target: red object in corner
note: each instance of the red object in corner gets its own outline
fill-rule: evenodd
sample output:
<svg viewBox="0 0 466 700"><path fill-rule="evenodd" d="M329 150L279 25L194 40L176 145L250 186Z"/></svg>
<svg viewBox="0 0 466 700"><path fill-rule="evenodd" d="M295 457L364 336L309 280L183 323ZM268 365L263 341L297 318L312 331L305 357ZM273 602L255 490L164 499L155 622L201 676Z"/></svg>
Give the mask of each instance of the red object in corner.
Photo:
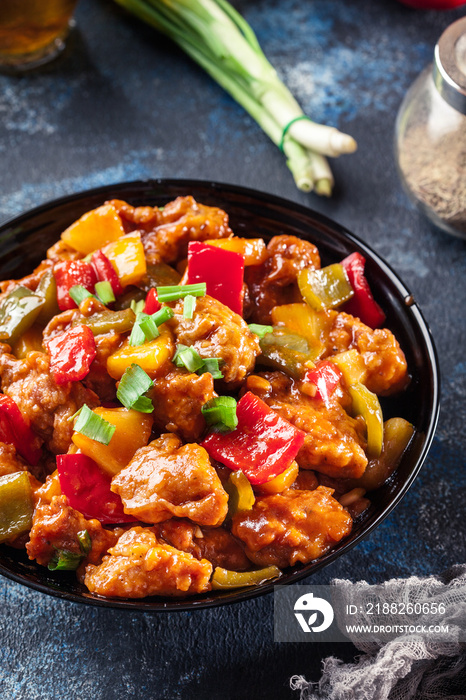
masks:
<svg viewBox="0 0 466 700"><path fill-rule="evenodd" d="M241 469L252 485L262 484L284 472L295 458L304 441L304 433L276 413L259 398L250 392L246 392L237 405L238 426L229 433L210 432L201 443L210 456L233 470Z"/></svg>
<svg viewBox="0 0 466 700"><path fill-rule="evenodd" d="M111 480L90 457L82 453L57 455L57 467L61 490L68 499L70 506L81 513L87 519L96 519L105 524L115 524L136 521L134 517L125 513L121 499L118 494L112 492L110 488Z"/></svg>
<svg viewBox="0 0 466 700"><path fill-rule="evenodd" d="M84 325L78 325L67 330L55 336L47 343L47 347L50 357L50 366L56 382L59 385L72 381L78 381L84 379L89 372L90 366L96 355L96 348L94 336L90 328Z"/></svg>
<svg viewBox="0 0 466 700"><path fill-rule="evenodd" d="M353 297L341 308L346 312L358 318L365 324L372 328L376 328L380 326L384 323L386 317L384 312L374 299L365 275L364 271L366 260L359 252L354 252L340 262L344 268L354 292Z"/></svg>
<svg viewBox="0 0 466 700"><path fill-rule="evenodd" d="M189 243L188 250L187 284L206 283L207 294L227 306L237 314L242 315L243 297L244 257L240 254L196 241Z"/></svg>
<svg viewBox="0 0 466 700"><path fill-rule="evenodd" d="M37 446L37 439L34 433L26 421L17 405L13 399L6 395L0 393L0 440L8 444L12 444L20 455L31 465L36 465L40 459L41 451Z"/></svg>
<svg viewBox="0 0 466 700"><path fill-rule="evenodd" d="M314 384L316 387L316 391L315 398L322 400L326 402L338 385L342 376L341 372L337 365L330 361L324 360L317 363L315 368L307 371L305 377L305 381Z"/></svg>
<svg viewBox="0 0 466 700"><path fill-rule="evenodd" d="M159 311L162 307L161 303L158 301L157 292L157 288L151 288L148 293L145 301L145 305L143 311L147 314L151 315Z"/></svg>

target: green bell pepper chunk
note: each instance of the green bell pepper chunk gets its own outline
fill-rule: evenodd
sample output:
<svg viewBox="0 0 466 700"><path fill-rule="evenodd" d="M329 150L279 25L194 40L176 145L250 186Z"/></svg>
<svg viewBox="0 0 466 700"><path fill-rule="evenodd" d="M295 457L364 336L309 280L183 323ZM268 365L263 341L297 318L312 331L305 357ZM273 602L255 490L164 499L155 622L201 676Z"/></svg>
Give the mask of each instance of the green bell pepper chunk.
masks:
<svg viewBox="0 0 466 700"><path fill-rule="evenodd" d="M255 502L255 496L250 482L242 471L233 471L224 485L224 489L229 494L227 519L231 519L237 512L251 510Z"/></svg>
<svg viewBox="0 0 466 700"><path fill-rule="evenodd" d="M230 571L220 567L216 567L212 576L211 582L213 590L229 589L241 587L257 585L267 580L277 578L281 575L280 569L273 565L259 570L242 572Z"/></svg>
<svg viewBox="0 0 466 700"><path fill-rule="evenodd" d="M136 317L133 311L129 308L118 311L103 311L92 315L88 317L80 316L73 320L72 326L83 325L89 326L94 335L100 335L112 332L119 333L129 332L133 327Z"/></svg>
<svg viewBox="0 0 466 700"><path fill-rule="evenodd" d="M45 302L43 297L36 294L24 286L20 285L14 289L4 298L0 304L0 339L10 343L14 342L26 331L31 327L36 320Z"/></svg>
<svg viewBox="0 0 466 700"><path fill-rule="evenodd" d="M45 300L37 318L37 322L43 325L45 325L56 315L60 313L60 311L57 300L57 287L54 275L52 270L48 270L42 277L36 290L36 293Z"/></svg>
<svg viewBox="0 0 466 700"><path fill-rule="evenodd" d="M347 301L354 295L354 291L350 283L344 268L341 264L337 263L320 269L305 269L300 272L297 279L300 291L307 303L313 308L318 311L335 308Z"/></svg>
<svg viewBox="0 0 466 700"><path fill-rule="evenodd" d="M354 416L362 415L365 421L367 433L367 447L366 451L369 458L376 458L381 455L383 443L384 428L382 410L377 395L370 391L362 383L357 383L347 388L352 399L352 412Z"/></svg>
<svg viewBox="0 0 466 700"><path fill-rule="evenodd" d="M181 277L177 270L167 264L162 262L147 267L146 277L140 285L145 291L149 291L150 288L161 286L171 286L179 284Z"/></svg>
<svg viewBox="0 0 466 700"><path fill-rule="evenodd" d="M273 368L282 371L289 376L298 380L303 379L306 372L310 367L309 362L315 359L314 355L309 352L309 346L306 339L298 334L292 333L281 328L274 328L273 333L266 334L260 341L260 345L262 353L257 360L258 364Z"/></svg>
<svg viewBox="0 0 466 700"><path fill-rule="evenodd" d="M0 477L0 542L3 542L26 532L32 527L33 506L32 491L28 474L27 472L22 471Z"/></svg>

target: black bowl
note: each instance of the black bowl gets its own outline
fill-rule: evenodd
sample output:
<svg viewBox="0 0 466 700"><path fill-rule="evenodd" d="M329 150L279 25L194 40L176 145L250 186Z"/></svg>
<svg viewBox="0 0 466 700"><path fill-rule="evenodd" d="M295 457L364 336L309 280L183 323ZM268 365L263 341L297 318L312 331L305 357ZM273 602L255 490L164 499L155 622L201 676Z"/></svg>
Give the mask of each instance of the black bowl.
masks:
<svg viewBox="0 0 466 700"><path fill-rule="evenodd" d="M188 180L149 180L106 186L56 200L14 219L0 227L0 279L17 278L26 274L42 259L47 248L57 240L62 231L85 212L112 198L123 199L134 205L163 205L177 196L190 194L201 203L222 207L229 215L232 228L239 236L261 237L268 239L274 235L286 233L308 239L318 246L324 265L338 261L355 250L361 252L367 259L366 272L374 294L386 313L388 326L395 334L405 352L412 380L408 389L399 397L382 400L384 417L401 416L413 423L416 430L415 437L395 473L381 488L371 494L371 507L355 521L351 535L318 560L305 565L297 565L284 571L280 584L290 584L308 576L341 556L379 525L400 501L415 479L425 459L435 431L439 408L439 368L435 349L429 329L410 292L386 263L362 241L339 225L314 211L277 197L244 188L214 183ZM71 601L131 610L156 611L191 610L236 602L269 592L273 589L273 582L254 587L229 591L216 591L179 600L153 597L139 600L101 598L91 594L77 582L74 573L54 573L28 560L24 552L0 545L0 572L15 581L40 591Z"/></svg>

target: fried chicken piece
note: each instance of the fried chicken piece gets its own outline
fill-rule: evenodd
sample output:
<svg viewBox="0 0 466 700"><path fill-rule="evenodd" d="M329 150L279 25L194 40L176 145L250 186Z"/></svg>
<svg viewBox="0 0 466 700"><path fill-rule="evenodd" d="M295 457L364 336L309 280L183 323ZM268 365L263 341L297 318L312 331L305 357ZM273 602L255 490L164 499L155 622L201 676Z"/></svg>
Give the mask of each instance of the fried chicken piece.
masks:
<svg viewBox="0 0 466 700"><path fill-rule="evenodd" d="M326 356L355 348L363 358L367 373L364 383L369 390L379 395L387 395L403 389L408 382L407 362L398 342L392 332L388 329L373 329L365 325L357 318L343 312L327 312L332 318L332 324L326 336L322 339L326 347Z"/></svg>
<svg viewBox="0 0 466 700"><path fill-rule="evenodd" d="M193 347L202 358L220 358L223 362L220 368L223 375L223 381L233 385L241 383L248 373L253 370L256 358L261 353L258 336L251 332L246 323L241 317L226 306L212 297L206 295L197 299L193 319L186 319L183 315L183 303L179 302L175 308L175 315L169 323L175 334L178 343Z"/></svg>
<svg viewBox="0 0 466 700"><path fill-rule="evenodd" d="M209 239L225 238L231 236L232 232L228 224L228 215L221 209L200 204L191 196L177 198L168 204L161 211L157 208L145 207L134 208L124 202L117 200L110 202L118 211L126 231L140 230L141 236L148 265L156 264L160 262L173 263L186 257L189 241L203 241Z"/></svg>
<svg viewBox="0 0 466 700"><path fill-rule="evenodd" d="M302 301L302 297L297 284L298 273L303 269L308 268L313 269L320 268L320 258L317 248L310 242L288 235L280 235L272 238L267 247L268 257L264 264L247 267L245 271L245 281L248 286L253 309L249 311L253 322L263 324L271 324L271 311L274 306Z"/></svg>
<svg viewBox="0 0 466 700"><path fill-rule="evenodd" d="M177 519L173 518L155 526L154 529L158 537L177 549L190 553L198 559L206 559L212 563L213 567L220 567L235 571L243 571L250 568L250 561L246 556L241 545L230 532L222 527L212 528L200 527L186 519Z"/></svg>
<svg viewBox="0 0 466 700"><path fill-rule="evenodd" d="M332 496L333 490L319 485L314 491L288 490L280 494L257 498L252 510L239 512L232 519L232 533L245 543L247 555L253 563L259 566L275 565L279 567L292 566L298 562L307 563L320 557L334 545L350 533L352 525L351 517L347 512Z"/></svg>
<svg viewBox="0 0 466 700"><path fill-rule="evenodd" d="M98 397L79 382L71 382L58 386L50 370L48 355L40 352L29 352L26 358L19 360L5 350L9 347L0 344L0 374L2 391L16 402L21 412L30 422L33 429L45 442L50 451L56 454L66 453L70 445L73 428L72 422L68 420L85 402L91 409L99 405Z"/></svg>
<svg viewBox="0 0 466 700"><path fill-rule="evenodd" d="M206 372L200 376L182 370L175 369L162 377L154 380L154 385L150 393L154 408L153 416L155 425L162 431L170 430L188 442L197 440L205 430L206 424L201 411L202 406L215 396L212 375Z"/></svg>
<svg viewBox="0 0 466 700"><path fill-rule="evenodd" d="M175 596L182 596L200 593L210 590L210 577L212 573L212 565L204 559L200 561L188 553L180 551L169 545L158 541L152 529L136 526L123 533L116 544L108 550L108 554L104 556L101 564L97 566L91 564L86 567L84 583L91 593L109 597L141 598L154 595Z"/></svg>
<svg viewBox="0 0 466 700"><path fill-rule="evenodd" d="M86 557L86 562L95 563L99 561L103 553L116 542L116 534L111 530L104 529L99 521L95 519L88 520L78 511L70 507L66 496L53 496L50 503L44 502L37 506L34 512L33 523L26 548L30 559L35 560L46 567L58 549L79 555L83 554L78 535L84 531L88 532L92 545Z"/></svg>
<svg viewBox="0 0 466 700"><path fill-rule="evenodd" d="M122 471L113 478L111 489L121 497L126 513L134 515L143 522L157 523L173 517L187 517L194 522L202 525L217 526L226 518L228 497L204 448L195 443L183 445L181 441L176 435L168 433L136 451L134 457Z"/></svg>
<svg viewBox="0 0 466 700"><path fill-rule="evenodd" d="M367 464L367 458L365 454L364 422L360 419L350 417L340 403L345 399L336 392L327 403L302 393L300 389L300 383L279 372L260 373L271 384L268 393L260 393L261 398L280 415L305 433L304 443L296 458L300 468L316 470L337 478L357 478L363 474Z"/></svg>

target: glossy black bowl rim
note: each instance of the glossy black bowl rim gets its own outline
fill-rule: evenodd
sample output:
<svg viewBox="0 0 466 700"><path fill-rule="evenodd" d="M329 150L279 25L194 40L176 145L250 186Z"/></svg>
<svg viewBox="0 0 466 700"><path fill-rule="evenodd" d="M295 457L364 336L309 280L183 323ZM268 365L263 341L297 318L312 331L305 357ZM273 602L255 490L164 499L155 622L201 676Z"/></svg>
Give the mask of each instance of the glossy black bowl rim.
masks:
<svg viewBox="0 0 466 700"><path fill-rule="evenodd" d="M83 593L72 593L52 588L47 584L31 581L19 574L9 571L0 561L0 574L22 585L63 600L109 608L152 613L159 612L192 611L240 602L273 592L275 586L292 584L311 575L347 552L368 536L395 509L414 482L428 454L438 422L440 406L440 364L431 331L411 292L393 269L367 244L340 224L311 208L281 197L250 188L207 180L166 178L149 178L142 180L128 181L105 185L56 198L3 222L0 226L0 232L12 226L18 227L24 221L63 205L98 195L114 198L130 189L142 189L172 187L188 192L190 188L204 188L213 193L238 195L254 199L259 204L287 208L294 213L309 217L334 231L340 236L349 240L354 247L374 260L403 298L412 300L409 304L415 322L425 344L425 349L430 361L432 377L432 410L421 450L413 469L391 501L358 535L321 558L288 573L284 573L280 579L249 588L235 589L218 593L218 598L206 600L189 598L182 599L158 600L154 597L147 599L110 599Z"/></svg>

